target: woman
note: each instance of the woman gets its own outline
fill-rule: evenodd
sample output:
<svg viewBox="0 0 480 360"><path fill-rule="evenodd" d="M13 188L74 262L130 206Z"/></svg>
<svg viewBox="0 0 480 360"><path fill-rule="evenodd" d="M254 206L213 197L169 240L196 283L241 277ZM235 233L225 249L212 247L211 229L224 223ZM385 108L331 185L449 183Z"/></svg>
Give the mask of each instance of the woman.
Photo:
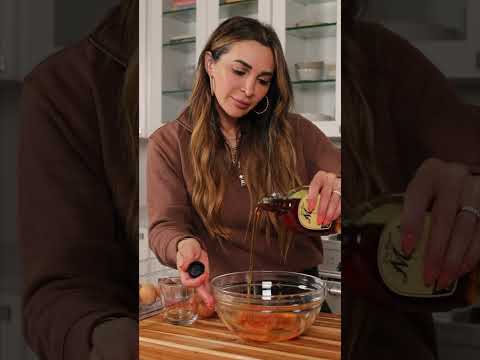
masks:
<svg viewBox="0 0 480 360"><path fill-rule="evenodd" d="M360 22L355 17L358 7L357 1L343 0L342 5L342 140L343 210L346 215L357 205L382 193L405 193L405 203L402 221L403 247L405 253L411 253L419 238L425 211L431 208L434 227L426 249L424 280L427 285L436 282L442 288L478 265L480 254L480 177L480 112L473 107L462 104L444 77L421 53L407 42L379 25ZM342 313L342 355L347 359L434 359L438 357L431 314L410 312L401 307L379 302L377 297L352 292L352 282L362 282L361 278L348 279L343 276ZM382 287L374 287L371 293L378 293Z"/></svg>
<svg viewBox="0 0 480 360"><path fill-rule="evenodd" d="M43 359L101 359L130 360L138 358L138 183L137 178L138 152L138 0L124 0L121 6L115 8L90 36L50 57L35 68L24 81L18 171L19 211L18 226L24 269L23 315L25 336L32 350Z"/></svg>
<svg viewBox="0 0 480 360"><path fill-rule="evenodd" d="M149 232L150 246L162 263L179 269L182 282L189 287L196 287L207 306L214 307L208 284L210 277L227 272L247 270L249 265L249 246L245 239L253 208L262 197L275 192L284 193L302 184L310 185L309 197L311 209L315 208L315 199L319 193L318 220L322 223L329 223L340 215L340 153L319 129L310 122L290 112L293 96L286 62L278 38L272 29L250 18L234 17L224 22L214 31L202 52L197 65L196 78L189 104L177 120L158 129L150 138L148 152L148 194L150 227ZM274 217L269 217L262 225L263 231L257 238L255 248L255 269L301 271L322 262L321 242L297 235L293 240L281 227ZM186 271L190 263L197 259L205 265L205 273L196 279L191 278ZM271 231L273 240L268 240Z"/></svg>

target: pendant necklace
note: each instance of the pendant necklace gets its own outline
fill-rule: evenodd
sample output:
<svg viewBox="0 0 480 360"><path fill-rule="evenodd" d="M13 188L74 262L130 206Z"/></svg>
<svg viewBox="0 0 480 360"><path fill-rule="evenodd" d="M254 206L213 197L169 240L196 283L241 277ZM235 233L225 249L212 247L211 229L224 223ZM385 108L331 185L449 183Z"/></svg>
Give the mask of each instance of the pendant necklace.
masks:
<svg viewBox="0 0 480 360"><path fill-rule="evenodd" d="M240 186L243 187L247 186L245 176L242 174L238 148L239 148L239 141L235 147L231 146L226 140L226 144L230 150L230 154L232 161L232 163L233 167L237 167L239 175L238 176L240 182Z"/></svg>
<svg viewBox="0 0 480 360"><path fill-rule="evenodd" d="M245 187L246 186L246 182L245 177L242 173L241 170L240 161L238 161L239 178L241 187Z"/></svg>

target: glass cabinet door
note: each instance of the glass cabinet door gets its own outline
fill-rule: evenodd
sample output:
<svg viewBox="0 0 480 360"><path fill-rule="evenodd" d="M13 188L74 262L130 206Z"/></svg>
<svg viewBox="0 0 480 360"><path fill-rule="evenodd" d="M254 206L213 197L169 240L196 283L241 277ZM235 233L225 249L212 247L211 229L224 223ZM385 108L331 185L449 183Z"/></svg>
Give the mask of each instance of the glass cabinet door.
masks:
<svg viewBox="0 0 480 360"><path fill-rule="evenodd" d="M143 81L140 87L140 124L141 137L146 137L163 124L176 118L185 106L191 91L196 64L199 54L211 33L223 20L234 16L242 16L251 17L270 24L275 28L284 48L293 84L295 101L293 110L314 122L330 137L340 137L340 113L339 90L336 85L340 72L337 68L338 28L337 24L339 0L201 0L141 0L140 14L146 23L140 26L140 62L145 65L140 67L140 76Z"/></svg>
<svg viewBox="0 0 480 360"><path fill-rule="evenodd" d="M290 73L292 79L295 99L294 110L315 123L330 137L340 137L339 125L336 119L336 86L337 8L337 2L333 0L286 0L285 19L285 51Z"/></svg>
<svg viewBox="0 0 480 360"><path fill-rule="evenodd" d="M258 0L219 0L219 24L225 20L234 16L240 16L249 17L253 18L258 19Z"/></svg>
<svg viewBox="0 0 480 360"><path fill-rule="evenodd" d="M195 0L163 0L162 32L162 123L175 120L183 109L187 100L191 93L196 62L196 17L197 13Z"/></svg>

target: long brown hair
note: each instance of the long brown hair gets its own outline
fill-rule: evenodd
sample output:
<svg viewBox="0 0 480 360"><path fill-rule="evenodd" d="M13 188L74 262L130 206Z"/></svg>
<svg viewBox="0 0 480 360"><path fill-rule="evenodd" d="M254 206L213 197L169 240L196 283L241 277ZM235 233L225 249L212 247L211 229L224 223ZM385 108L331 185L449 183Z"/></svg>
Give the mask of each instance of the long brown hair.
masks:
<svg viewBox="0 0 480 360"><path fill-rule="evenodd" d="M342 209L346 212L357 204L364 201L377 194L386 191L386 186L383 180L377 163L374 146L375 142L374 119L376 115L372 109L371 98L366 91L368 83L372 80L369 76L368 63L365 56L354 37L355 31L354 27L360 12L364 10L366 5L366 1L344 0L342 4L342 80L341 84L342 90L342 162Z"/></svg>
<svg viewBox="0 0 480 360"><path fill-rule="evenodd" d="M139 184L138 173L138 148L139 144L138 129L138 118L139 104L138 100L139 72L138 46L139 20L138 16L139 12L139 0L122 0L121 9L122 43L125 44L127 56L127 68L125 74L121 97L120 109L120 113L122 124L122 134L126 146L127 156L126 166L131 190L130 198L128 204L126 223L126 231L129 239L134 240L138 238L138 210L139 192L138 188Z"/></svg>
<svg viewBox="0 0 480 360"><path fill-rule="evenodd" d="M225 180L233 170L225 142L219 126L219 116L214 105L215 100L210 91L209 77L204 65L206 52L211 52L214 61L218 61L222 55L228 52L233 44L240 41L253 40L271 49L274 58L275 70L268 93L269 105L265 113L258 115L252 111L239 120L241 136L239 145L241 170L246 177L252 207L264 196L273 192L285 192L301 183L295 173L296 159L293 142L293 130L288 120L288 115L293 99L293 94L286 61L278 37L272 28L253 19L242 17L233 17L223 22L211 35L198 60L195 83L186 113L193 123L193 130L190 146L193 170L192 199L193 206L201 217L210 235L218 239L228 239L230 235L229 230L220 222L220 212L226 185ZM282 243L286 246L287 238L275 219L271 218L270 223L276 229ZM262 109L265 103L261 101Z"/></svg>

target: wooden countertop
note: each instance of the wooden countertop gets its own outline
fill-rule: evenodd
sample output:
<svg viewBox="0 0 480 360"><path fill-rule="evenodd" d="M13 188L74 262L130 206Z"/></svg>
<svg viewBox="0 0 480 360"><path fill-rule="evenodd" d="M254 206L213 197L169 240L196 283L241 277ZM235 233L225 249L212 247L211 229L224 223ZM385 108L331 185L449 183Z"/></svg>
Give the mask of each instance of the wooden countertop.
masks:
<svg viewBox="0 0 480 360"><path fill-rule="evenodd" d="M263 343L247 343L236 337L230 332L218 317L202 320L197 320L192 326L183 326L171 325L163 320L163 315L159 314L140 321L139 332L139 351L141 360L155 360L159 359L172 360L218 360L223 359L246 360L302 360L341 359L341 319L339 315L320 313L312 327L299 337L285 342Z"/></svg>

